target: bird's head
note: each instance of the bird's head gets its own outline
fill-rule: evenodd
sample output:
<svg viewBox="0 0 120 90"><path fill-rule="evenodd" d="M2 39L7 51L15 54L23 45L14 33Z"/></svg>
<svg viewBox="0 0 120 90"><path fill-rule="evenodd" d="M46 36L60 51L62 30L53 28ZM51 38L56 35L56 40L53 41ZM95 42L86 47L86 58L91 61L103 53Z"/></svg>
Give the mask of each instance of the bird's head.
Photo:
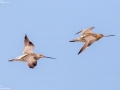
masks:
<svg viewBox="0 0 120 90"><path fill-rule="evenodd" d="M97 34L98 37L101 38L105 35L102 34Z"/></svg>
<svg viewBox="0 0 120 90"><path fill-rule="evenodd" d="M114 35L108 35L98 34L97 33L98 37L102 38L103 37L116 36Z"/></svg>
<svg viewBox="0 0 120 90"><path fill-rule="evenodd" d="M106 36L102 34L97 34L97 38L98 40L103 37L116 36L114 35L106 35Z"/></svg>

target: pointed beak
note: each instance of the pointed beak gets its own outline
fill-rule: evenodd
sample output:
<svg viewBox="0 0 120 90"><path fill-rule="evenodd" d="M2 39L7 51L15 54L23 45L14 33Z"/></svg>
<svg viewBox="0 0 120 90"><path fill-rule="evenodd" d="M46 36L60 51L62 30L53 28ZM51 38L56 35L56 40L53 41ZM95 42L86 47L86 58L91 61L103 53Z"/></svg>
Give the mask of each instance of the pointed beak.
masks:
<svg viewBox="0 0 120 90"><path fill-rule="evenodd" d="M56 59L56 58L44 56L42 57L45 58Z"/></svg>
<svg viewBox="0 0 120 90"><path fill-rule="evenodd" d="M115 36L116 35L107 35L103 37Z"/></svg>

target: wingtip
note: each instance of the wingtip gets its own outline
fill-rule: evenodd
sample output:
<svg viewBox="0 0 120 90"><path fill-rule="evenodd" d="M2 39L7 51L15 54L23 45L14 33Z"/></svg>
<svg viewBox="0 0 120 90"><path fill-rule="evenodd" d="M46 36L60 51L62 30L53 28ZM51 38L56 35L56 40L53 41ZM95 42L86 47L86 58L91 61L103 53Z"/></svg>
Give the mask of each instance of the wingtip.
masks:
<svg viewBox="0 0 120 90"><path fill-rule="evenodd" d="M78 52L78 56L80 53L82 52Z"/></svg>
<svg viewBox="0 0 120 90"><path fill-rule="evenodd" d="M82 32L84 30L81 30L74 35L76 35Z"/></svg>
<svg viewBox="0 0 120 90"><path fill-rule="evenodd" d="M79 34L77 33L75 34L73 35L75 35Z"/></svg>
<svg viewBox="0 0 120 90"><path fill-rule="evenodd" d="M28 38L27 34L26 33L24 39L27 40Z"/></svg>
<svg viewBox="0 0 120 90"><path fill-rule="evenodd" d="M78 53L78 56L81 52L82 54L82 48Z"/></svg>
<svg viewBox="0 0 120 90"><path fill-rule="evenodd" d="M73 34L75 35L79 34L77 33Z"/></svg>
<svg viewBox="0 0 120 90"><path fill-rule="evenodd" d="M25 37L27 37L27 34L25 34Z"/></svg>

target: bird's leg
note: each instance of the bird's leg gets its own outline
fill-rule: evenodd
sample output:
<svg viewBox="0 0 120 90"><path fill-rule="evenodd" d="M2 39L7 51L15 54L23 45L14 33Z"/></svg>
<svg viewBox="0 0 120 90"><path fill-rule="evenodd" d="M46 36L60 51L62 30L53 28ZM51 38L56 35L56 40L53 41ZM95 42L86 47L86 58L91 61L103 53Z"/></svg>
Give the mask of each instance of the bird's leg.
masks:
<svg viewBox="0 0 120 90"><path fill-rule="evenodd" d="M74 42L79 41L79 38L75 38L77 39L70 40L69 42Z"/></svg>
<svg viewBox="0 0 120 90"><path fill-rule="evenodd" d="M11 59L13 60L8 60L9 62L13 62L15 60Z"/></svg>
<svg viewBox="0 0 120 90"><path fill-rule="evenodd" d="M18 59L14 59L10 60L7 61L11 62L16 61L21 61Z"/></svg>
<svg viewBox="0 0 120 90"><path fill-rule="evenodd" d="M23 54L25 55L22 55L12 59L13 60L9 60L9 62L17 61L21 61L21 59L25 57L27 54Z"/></svg>

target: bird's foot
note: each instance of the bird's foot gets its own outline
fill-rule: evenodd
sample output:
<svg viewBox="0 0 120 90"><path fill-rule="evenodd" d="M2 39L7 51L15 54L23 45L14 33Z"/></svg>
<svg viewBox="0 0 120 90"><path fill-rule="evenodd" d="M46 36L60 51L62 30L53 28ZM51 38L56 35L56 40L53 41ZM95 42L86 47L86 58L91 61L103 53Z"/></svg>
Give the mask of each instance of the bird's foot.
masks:
<svg viewBox="0 0 120 90"><path fill-rule="evenodd" d="M15 60L8 60L8 62L13 62Z"/></svg>

